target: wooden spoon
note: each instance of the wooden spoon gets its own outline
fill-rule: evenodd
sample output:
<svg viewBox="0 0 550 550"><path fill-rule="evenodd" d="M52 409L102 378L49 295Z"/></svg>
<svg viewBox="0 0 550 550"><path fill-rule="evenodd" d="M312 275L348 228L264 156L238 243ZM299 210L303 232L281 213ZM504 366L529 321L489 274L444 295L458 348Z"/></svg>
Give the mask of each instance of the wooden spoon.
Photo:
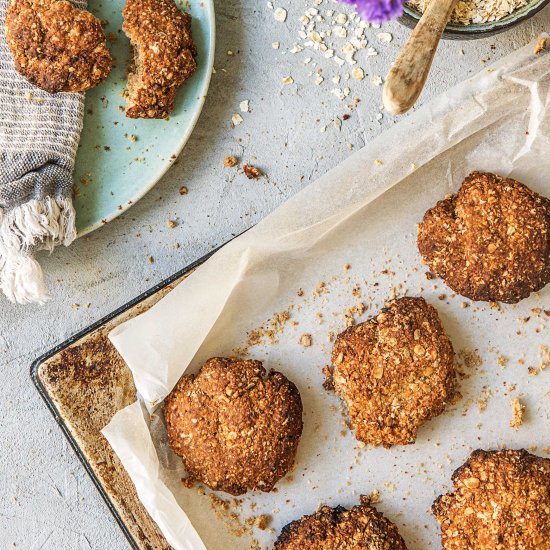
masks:
<svg viewBox="0 0 550 550"><path fill-rule="evenodd" d="M383 102L386 110L393 114L403 114L411 108L418 98L424 86L438 45L446 25L458 0L432 0L427 5L425 11L390 71L386 79L383 92Z"/></svg>

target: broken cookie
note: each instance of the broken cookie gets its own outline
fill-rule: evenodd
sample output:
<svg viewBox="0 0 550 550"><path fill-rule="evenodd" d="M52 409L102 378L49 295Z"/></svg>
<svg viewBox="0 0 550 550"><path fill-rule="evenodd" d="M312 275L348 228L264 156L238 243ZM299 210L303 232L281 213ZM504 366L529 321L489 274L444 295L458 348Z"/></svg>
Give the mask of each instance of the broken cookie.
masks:
<svg viewBox="0 0 550 550"><path fill-rule="evenodd" d="M134 59L128 78L126 115L131 118L166 118L173 109L177 91L196 70L196 50L191 33L191 16L178 8L173 0L127 0L123 13L124 21L122 28L130 40L134 55Z"/></svg>

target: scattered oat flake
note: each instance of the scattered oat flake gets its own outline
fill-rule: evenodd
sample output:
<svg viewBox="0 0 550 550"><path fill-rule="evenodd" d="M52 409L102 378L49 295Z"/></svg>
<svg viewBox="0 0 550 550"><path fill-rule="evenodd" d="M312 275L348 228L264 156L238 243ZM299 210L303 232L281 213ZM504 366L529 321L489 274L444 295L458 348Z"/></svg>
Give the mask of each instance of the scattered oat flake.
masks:
<svg viewBox="0 0 550 550"><path fill-rule="evenodd" d="M352 75L354 79L360 81L364 79L365 75L364 71L361 67L357 67L352 70Z"/></svg>
<svg viewBox="0 0 550 550"><path fill-rule="evenodd" d="M386 32L383 32L378 34L378 38L381 42L385 43L389 43L391 42L393 38L391 34Z"/></svg>
<svg viewBox="0 0 550 550"><path fill-rule="evenodd" d="M348 18L346 14L344 13L339 13L336 18L336 22L340 25L345 25L348 20Z"/></svg>
<svg viewBox="0 0 550 550"><path fill-rule="evenodd" d="M242 100L239 105L241 112L249 112L249 100Z"/></svg>
<svg viewBox="0 0 550 550"><path fill-rule="evenodd" d="M383 161L379 159L377 159L374 161L376 166L381 166L383 165Z"/></svg>
<svg viewBox="0 0 550 550"><path fill-rule="evenodd" d="M281 22L285 22L287 18L287 11L283 8L280 7L275 9L274 13L274 17L276 21Z"/></svg>
<svg viewBox="0 0 550 550"><path fill-rule="evenodd" d="M279 49L280 45L280 42L277 41L272 43L272 48L275 49Z"/></svg>
<svg viewBox="0 0 550 550"><path fill-rule="evenodd" d="M288 85L288 84L292 84L294 81L292 77L291 76L287 76L283 78L283 84Z"/></svg>
<svg viewBox="0 0 550 550"><path fill-rule="evenodd" d="M237 113L234 113L231 120L232 120L233 125L236 126L242 123L243 121L243 119L241 115Z"/></svg>
<svg viewBox="0 0 550 550"><path fill-rule="evenodd" d="M381 76L377 75L376 75L372 77L372 84L376 86L378 86L382 85L383 81Z"/></svg>

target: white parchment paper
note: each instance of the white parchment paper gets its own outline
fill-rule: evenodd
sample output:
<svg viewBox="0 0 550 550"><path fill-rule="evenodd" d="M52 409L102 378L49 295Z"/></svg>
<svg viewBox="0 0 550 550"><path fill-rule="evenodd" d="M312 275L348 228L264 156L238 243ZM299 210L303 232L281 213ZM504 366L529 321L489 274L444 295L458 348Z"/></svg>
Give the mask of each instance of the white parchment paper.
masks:
<svg viewBox="0 0 550 550"><path fill-rule="evenodd" d="M230 506L242 517L266 513L272 517L271 530L252 533L262 544L271 545L282 525L316 509L319 503L357 505L359 494L380 490L382 497L379 508L397 523L410 549L438 548L438 527L428 511L434 498L449 487L451 474L474 448L536 447L540 454L549 443L548 375L539 367L548 360L543 347L550 339L544 308L550 309L549 288L516 305L496 308L456 296L440 281L427 281L416 246L416 225L425 211L448 193L456 191L471 170L486 170L517 178L539 193L550 195L550 53L534 54L534 42L427 104L288 201L251 230L228 244L147 312L115 329L109 337L130 367L148 414L137 404L119 412L103 432L129 472L142 501L175 549L250 548L250 539L232 535L211 508L208 496L182 486L183 467L167 446L161 403L185 371L195 371L210 356L230 355L246 341L248 332L268 323L276 312L289 310L290 320L272 342L250 347L249 355L286 374L299 387L304 405L304 431L294 472L278 484L278 493L249 494ZM415 445L385 449L360 448L347 428L339 399L323 389L322 367L330 362L330 335L346 328L346 310L362 302L367 310L362 316L355 310L356 322L376 313L388 298L403 294L423 296L437 308L460 359L466 351L481 359L464 368L466 375L460 382L461 401L423 427ZM525 422L517 432L509 426L513 398L518 396L527 407ZM298 341L303 333L312 334L313 345L305 349Z"/></svg>

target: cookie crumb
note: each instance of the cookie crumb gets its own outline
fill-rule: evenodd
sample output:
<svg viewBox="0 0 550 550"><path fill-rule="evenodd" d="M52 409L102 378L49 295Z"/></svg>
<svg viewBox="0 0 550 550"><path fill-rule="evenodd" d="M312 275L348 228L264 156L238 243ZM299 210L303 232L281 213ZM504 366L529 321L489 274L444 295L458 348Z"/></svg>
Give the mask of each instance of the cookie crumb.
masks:
<svg viewBox="0 0 550 550"><path fill-rule="evenodd" d="M544 37L539 40L535 46L534 50L534 54L537 55L541 53L546 47L548 42L547 38Z"/></svg>
<svg viewBox="0 0 550 550"><path fill-rule="evenodd" d="M244 172L246 176L250 179L256 179L262 176L263 175L260 169L248 164L244 164L243 167Z"/></svg>
<svg viewBox="0 0 550 550"><path fill-rule="evenodd" d="M271 516L264 514L261 515L256 517L254 521L254 526L261 530L265 530L268 526L271 520Z"/></svg>
<svg viewBox="0 0 550 550"><path fill-rule="evenodd" d="M510 422L510 427L515 428L516 432L523 423L523 419L525 410L525 407L518 398L513 398L511 402L512 410L512 419Z"/></svg>
<svg viewBox="0 0 550 550"><path fill-rule="evenodd" d="M227 167L233 167L237 165L238 164L238 160L237 157L233 156L228 156L224 158L224 166Z"/></svg>
<svg viewBox="0 0 550 550"><path fill-rule="evenodd" d="M303 334L300 338L299 343L304 347L311 347L312 343L312 338L310 334Z"/></svg>
<svg viewBox="0 0 550 550"><path fill-rule="evenodd" d="M379 490L375 489L374 489L368 497L369 501L370 504L374 504L379 503L381 499Z"/></svg>

